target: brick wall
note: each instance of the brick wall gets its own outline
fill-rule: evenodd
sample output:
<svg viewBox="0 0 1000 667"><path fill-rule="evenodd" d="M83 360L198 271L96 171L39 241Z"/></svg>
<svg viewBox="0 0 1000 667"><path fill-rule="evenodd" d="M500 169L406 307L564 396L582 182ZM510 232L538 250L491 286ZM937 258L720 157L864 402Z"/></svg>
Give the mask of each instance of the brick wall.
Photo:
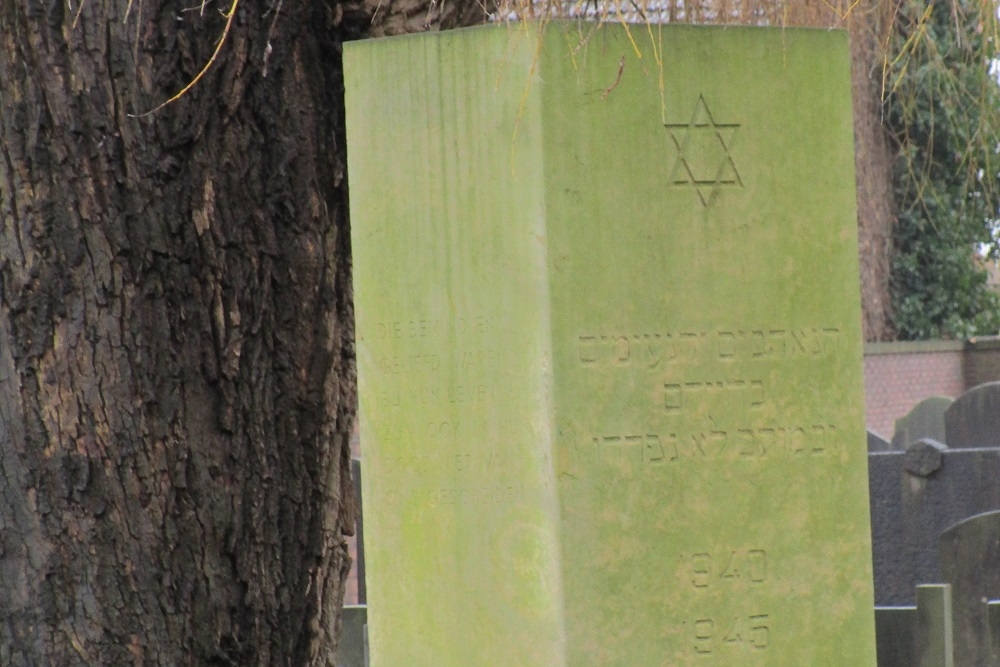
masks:
<svg viewBox="0 0 1000 667"><path fill-rule="evenodd" d="M965 351L965 373L966 387L970 388L983 383L1000 380L1000 337L981 337L969 339L966 344Z"/></svg>
<svg viewBox="0 0 1000 667"><path fill-rule="evenodd" d="M905 415L921 400L936 395L956 397L966 390L965 363L965 343L961 341L921 341L865 344L864 359L866 419L868 428L888 439L893 436L895 420Z"/></svg>

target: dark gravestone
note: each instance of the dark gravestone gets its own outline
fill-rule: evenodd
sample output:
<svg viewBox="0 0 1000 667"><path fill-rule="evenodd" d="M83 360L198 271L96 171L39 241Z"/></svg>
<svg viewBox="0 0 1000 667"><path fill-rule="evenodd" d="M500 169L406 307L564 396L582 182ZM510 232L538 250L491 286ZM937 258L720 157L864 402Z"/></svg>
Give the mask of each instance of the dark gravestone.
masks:
<svg viewBox="0 0 1000 667"><path fill-rule="evenodd" d="M945 413L954 401L950 398L939 396L935 396L923 400L913 407L909 413L896 421L894 434L891 443L893 449L904 449L922 438L929 438L941 442L947 442L945 436Z"/></svg>
<svg viewBox="0 0 1000 667"><path fill-rule="evenodd" d="M904 467L907 472L916 477L928 477L942 467L943 461L943 453L946 449L945 445L930 438L923 438L909 446L904 453Z"/></svg>
<svg viewBox="0 0 1000 667"><path fill-rule="evenodd" d="M903 464L904 451L878 451L869 453L869 476L875 604L879 606L914 605L913 593L914 581L909 569L903 530L902 488L904 471Z"/></svg>
<svg viewBox="0 0 1000 667"><path fill-rule="evenodd" d="M367 667L365 640L365 627L367 620L367 607L363 605L345 605L342 610L341 620L342 625L340 642L337 649L336 667Z"/></svg>
<svg viewBox="0 0 1000 667"><path fill-rule="evenodd" d="M352 479L354 483L354 497L356 505L356 567L358 602L361 606L367 603L367 593L364 542L364 528L362 498L362 487L361 460L354 458L351 463Z"/></svg>
<svg viewBox="0 0 1000 667"><path fill-rule="evenodd" d="M951 448L994 447L1000 446L1000 382L989 382L971 389L958 397L945 413L945 443Z"/></svg>
<svg viewBox="0 0 1000 667"><path fill-rule="evenodd" d="M1000 512L994 511L971 517L947 529L941 536L941 566L943 579L951 584L954 592L954 612L956 655L955 667L981 667L985 665L1000 665L1000 654L996 649L991 624L989 600L1000 597Z"/></svg>
<svg viewBox="0 0 1000 667"><path fill-rule="evenodd" d="M869 452L880 451L888 451L892 449L892 444L880 435L869 429L867 432L867 444Z"/></svg>
<svg viewBox="0 0 1000 667"><path fill-rule="evenodd" d="M875 615L877 646L877 667L953 667L955 649L953 615L952 588L949 584L929 584L916 587L916 606L900 607L875 607Z"/></svg>
<svg viewBox="0 0 1000 667"><path fill-rule="evenodd" d="M916 590L917 612L916 616L915 667L954 667L955 644L954 635L954 612L952 587L947 584L919 585Z"/></svg>
<svg viewBox="0 0 1000 667"><path fill-rule="evenodd" d="M875 607L876 642L877 650L877 667L912 667L915 663L914 656L917 609L913 607Z"/></svg>
<svg viewBox="0 0 1000 667"><path fill-rule="evenodd" d="M943 448L925 440L918 443L905 452L872 452L869 456L874 583L876 606L914 605L914 589L919 584L942 581L939 546L941 533L949 527L971 516L1000 508L1000 448L955 449Z"/></svg>
<svg viewBox="0 0 1000 667"><path fill-rule="evenodd" d="M995 600L989 600L987 603L987 614L989 623L992 642L992 650L994 655L1000 655L1000 599Z"/></svg>

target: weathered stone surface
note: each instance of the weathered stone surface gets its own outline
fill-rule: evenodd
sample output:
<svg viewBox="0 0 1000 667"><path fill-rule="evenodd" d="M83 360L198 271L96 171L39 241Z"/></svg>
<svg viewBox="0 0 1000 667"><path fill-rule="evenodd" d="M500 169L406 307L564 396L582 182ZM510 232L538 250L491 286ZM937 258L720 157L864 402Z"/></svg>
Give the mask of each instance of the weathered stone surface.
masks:
<svg viewBox="0 0 1000 667"><path fill-rule="evenodd" d="M368 667L365 658L366 654L365 641L365 627L367 620L367 607L363 605L345 605L342 610L341 620L342 626L340 643L338 647L336 662L336 667Z"/></svg>
<svg viewBox="0 0 1000 667"><path fill-rule="evenodd" d="M947 584L925 584L916 588L915 667L954 667L955 643L953 597L952 587Z"/></svg>
<svg viewBox="0 0 1000 667"><path fill-rule="evenodd" d="M916 606L875 607L878 667L954 667L955 637L952 589L951 584L926 584L916 587Z"/></svg>
<svg viewBox="0 0 1000 667"><path fill-rule="evenodd" d="M867 430L867 438L868 450L869 452L878 451L888 451L892 449L891 443L885 439L885 438L871 430Z"/></svg>
<svg viewBox="0 0 1000 667"><path fill-rule="evenodd" d="M605 26L574 54L580 24L550 24L542 36L534 25L503 26L344 45L366 515L369 618L373 667L604 667L612 665L871 665L875 662L864 440L850 90L846 36L838 32L658 26L652 31Z"/></svg>
<svg viewBox="0 0 1000 667"><path fill-rule="evenodd" d="M364 517L362 495L363 484L362 475L362 462L358 459L351 459L351 471L355 494L354 500L358 509L355 531L355 542L356 548L354 556L354 572L357 579L357 601L359 605L365 605L367 601L366 570L365 561L365 542Z"/></svg>
<svg viewBox="0 0 1000 667"><path fill-rule="evenodd" d="M1000 446L1000 382L989 382L978 386L962 394L945 412L945 443L951 448L996 447Z"/></svg>
<svg viewBox="0 0 1000 667"><path fill-rule="evenodd" d="M904 451L880 451L869 453L868 461L869 479L875 604L881 606L911 606L915 604L914 577L906 541L903 507L903 465Z"/></svg>
<svg viewBox="0 0 1000 667"><path fill-rule="evenodd" d="M920 477L927 477L941 468L942 462L942 452L946 450L945 445L930 438L923 438L908 446L904 455L904 468L912 475Z"/></svg>
<svg viewBox="0 0 1000 667"><path fill-rule="evenodd" d="M1000 448L957 449L940 449L940 467L927 476L916 475L905 468L906 452L879 452L869 454L873 563L876 603L881 606L913 605L915 588L918 584L942 581L939 546L942 532L954 524L976 514L1000 508Z"/></svg>
<svg viewBox="0 0 1000 667"><path fill-rule="evenodd" d="M1000 598L986 601L987 609L987 613L991 642L991 650L993 655L1000 655Z"/></svg>
<svg viewBox="0 0 1000 667"><path fill-rule="evenodd" d="M922 438L928 438L945 443L945 413L955 399L939 396L934 396L923 400L913 407L909 413L896 421L892 444L893 449L905 449Z"/></svg>
<svg viewBox="0 0 1000 667"><path fill-rule="evenodd" d="M1000 653L996 652L991 624L989 600L1000 598L1000 511L992 511L971 517L945 530L941 538L941 566L943 579L953 587L956 658L955 667L977 667L1000 664Z"/></svg>
<svg viewBox="0 0 1000 667"><path fill-rule="evenodd" d="M877 667L913 667L915 663L915 650L917 618L917 607L903 607L875 607L875 615L877 650Z"/></svg>

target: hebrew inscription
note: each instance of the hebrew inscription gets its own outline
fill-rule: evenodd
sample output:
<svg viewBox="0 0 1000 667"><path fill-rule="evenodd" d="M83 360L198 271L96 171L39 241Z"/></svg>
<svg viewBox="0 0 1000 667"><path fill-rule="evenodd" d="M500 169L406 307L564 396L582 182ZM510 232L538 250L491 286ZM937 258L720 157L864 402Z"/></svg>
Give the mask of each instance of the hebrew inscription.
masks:
<svg viewBox="0 0 1000 667"><path fill-rule="evenodd" d="M649 388L636 396L649 396L648 419L635 422L630 428L590 434L575 444L576 454L584 461L631 462L634 470L655 470L667 465L689 462L725 462L822 457L838 451L840 430L834 421L817 414L801 420L785 419L773 386L775 365L820 362L840 353L842 338L839 328L830 326L760 326L744 329L651 331L627 333L604 332L579 334L575 342L579 368L603 383L607 377L601 370L624 374Z"/></svg>
<svg viewBox="0 0 1000 667"><path fill-rule="evenodd" d="M614 464L620 461L630 462L635 470L654 470L664 465L686 461L699 462L753 461L767 459L796 459L827 456L836 451L839 443L838 428L831 424L817 424L808 426L790 426L739 428L730 430L710 429L679 435L675 433L655 434L649 433L616 434L596 436L575 446L576 456L583 462L601 461L606 464Z"/></svg>
<svg viewBox="0 0 1000 667"><path fill-rule="evenodd" d="M663 384L664 407L668 412L681 411L692 404L696 405L705 400L723 400L730 408L739 409L755 410L763 406L766 398L764 383L762 379L729 379L725 380L686 382L671 382Z"/></svg>
<svg viewBox="0 0 1000 667"><path fill-rule="evenodd" d="M773 328L768 327L733 331L686 330L665 332L632 332L584 333L577 337L578 362L584 367L597 368L604 366L633 367L654 371L669 365L682 365L705 359L713 359L727 363L743 361L774 361L796 359L818 359L828 357L836 351L841 343L841 332L837 327Z"/></svg>

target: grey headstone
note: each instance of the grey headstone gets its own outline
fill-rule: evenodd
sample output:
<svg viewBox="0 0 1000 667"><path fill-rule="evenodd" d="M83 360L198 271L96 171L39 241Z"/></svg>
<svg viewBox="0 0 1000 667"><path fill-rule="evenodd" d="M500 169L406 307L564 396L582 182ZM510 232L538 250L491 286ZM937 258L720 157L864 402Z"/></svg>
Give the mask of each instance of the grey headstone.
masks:
<svg viewBox="0 0 1000 667"><path fill-rule="evenodd" d="M941 566L943 579L952 585L954 593L955 636L957 652L955 667L977 667L1000 664L1000 653L996 652L991 630L989 600L1000 597L1000 512L994 511L973 516L947 529L941 536Z"/></svg>
<svg viewBox="0 0 1000 667"><path fill-rule="evenodd" d="M916 645L916 667L956 667L954 656L955 652L952 591L949 584L918 585L916 593L917 604Z"/></svg>
<svg viewBox="0 0 1000 667"><path fill-rule="evenodd" d="M914 659L915 637L917 611L915 607L875 607L876 642L877 648L877 667L912 667L915 663Z"/></svg>
<svg viewBox="0 0 1000 667"><path fill-rule="evenodd" d="M893 449L904 449L922 438L930 438L940 442L947 442L945 435L945 412L953 402L951 398L940 396L935 396L923 400L913 407L909 413L896 421L894 434L891 443Z"/></svg>
<svg viewBox="0 0 1000 667"><path fill-rule="evenodd" d="M987 613L990 630L992 649L994 655L1000 655L1000 600L988 600L987 605Z"/></svg>
<svg viewBox="0 0 1000 667"><path fill-rule="evenodd" d="M939 546L942 532L962 520L981 513L1000 509L1000 448L956 449L946 448L940 451L940 467L926 476L912 473L925 471L937 464L935 452L924 446L920 458L909 452L875 452L869 454L869 469L875 601L878 606L913 606L915 586L923 583L946 581L941 572Z"/></svg>
<svg viewBox="0 0 1000 667"><path fill-rule="evenodd" d="M1000 382L989 382L971 389L958 397L945 413L945 443L950 448L994 447L1000 446Z"/></svg>
<svg viewBox="0 0 1000 667"><path fill-rule="evenodd" d="M901 606L914 604L914 580L908 560L908 551L903 531L902 476L904 451L880 451L869 453L870 512L871 516L875 604L879 606Z"/></svg>
<svg viewBox="0 0 1000 667"><path fill-rule="evenodd" d="M908 447L904 455L904 467L909 474L920 477L927 477L942 468L943 451L947 448L943 444L930 438L922 438Z"/></svg>
<svg viewBox="0 0 1000 667"><path fill-rule="evenodd" d="M364 667L370 667L370 649L368 627L367 622L363 627L363 635L364 663Z"/></svg>
<svg viewBox="0 0 1000 667"><path fill-rule="evenodd" d="M340 642L338 648L336 662L337 667L366 667L365 627L367 622L367 605L344 605L342 612L342 625Z"/></svg>
<svg viewBox="0 0 1000 667"><path fill-rule="evenodd" d="M357 509L356 516L356 571L358 590L358 604L367 604L366 574L364 542L364 522L363 517L361 460L354 458L351 463L352 479L354 483L355 499Z"/></svg>
<svg viewBox="0 0 1000 667"><path fill-rule="evenodd" d="M869 452L878 451L888 451L892 449L892 444L880 435L869 429L867 432L867 443Z"/></svg>
<svg viewBox="0 0 1000 667"><path fill-rule="evenodd" d="M952 588L950 584L927 584L916 587L916 607L875 607L875 614L877 645L877 667L952 667L956 665L955 633Z"/></svg>

